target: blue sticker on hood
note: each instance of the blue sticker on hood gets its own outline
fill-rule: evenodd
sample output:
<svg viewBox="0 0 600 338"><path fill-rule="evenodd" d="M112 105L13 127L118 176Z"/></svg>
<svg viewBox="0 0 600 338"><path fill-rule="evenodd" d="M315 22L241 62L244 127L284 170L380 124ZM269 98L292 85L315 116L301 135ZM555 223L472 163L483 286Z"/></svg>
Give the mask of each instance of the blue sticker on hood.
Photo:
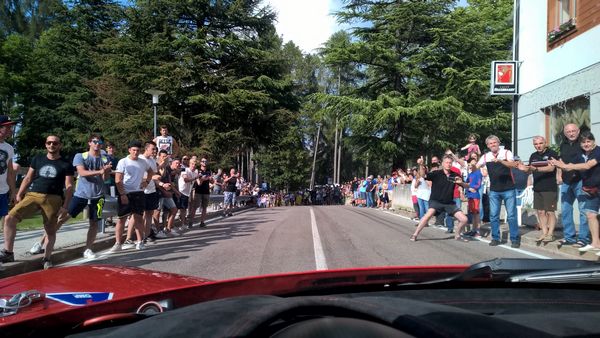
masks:
<svg viewBox="0 0 600 338"><path fill-rule="evenodd" d="M107 292L72 292L68 293L48 293L44 295L48 298L68 305L77 306L82 306L87 305L93 303L111 300L113 296L113 293Z"/></svg>

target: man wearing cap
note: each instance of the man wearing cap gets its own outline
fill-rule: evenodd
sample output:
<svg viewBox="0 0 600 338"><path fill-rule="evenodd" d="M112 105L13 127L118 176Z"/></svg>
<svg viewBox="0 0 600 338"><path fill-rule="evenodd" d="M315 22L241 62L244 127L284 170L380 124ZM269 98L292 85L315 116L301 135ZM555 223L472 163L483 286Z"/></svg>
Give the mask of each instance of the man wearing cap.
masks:
<svg viewBox="0 0 600 338"><path fill-rule="evenodd" d="M12 136L12 126L17 123L11 120L7 115L0 115L0 218L6 216L8 213L8 208L10 203L14 202L16 191L16 187L15 183L16 179L16 174L14 170L12 159L14 155L14 148L4 140Z"/></svg>

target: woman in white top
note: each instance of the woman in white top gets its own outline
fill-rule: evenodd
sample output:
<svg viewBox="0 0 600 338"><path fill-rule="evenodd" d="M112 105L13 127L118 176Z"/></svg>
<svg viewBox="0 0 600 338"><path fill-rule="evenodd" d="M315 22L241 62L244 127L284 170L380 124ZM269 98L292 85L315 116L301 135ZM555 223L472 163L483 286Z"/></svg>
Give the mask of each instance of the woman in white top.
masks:
<svg viewBox="0 0 600 338"><path fill-rule="evenodd" d="M431 194L430 181L426 181L423 177L421 177L416 169L412 171L415 173L415 178L412 185L414 187L418 205L419 211L419 220L423 217L429 208L428 203Z"/></svg>

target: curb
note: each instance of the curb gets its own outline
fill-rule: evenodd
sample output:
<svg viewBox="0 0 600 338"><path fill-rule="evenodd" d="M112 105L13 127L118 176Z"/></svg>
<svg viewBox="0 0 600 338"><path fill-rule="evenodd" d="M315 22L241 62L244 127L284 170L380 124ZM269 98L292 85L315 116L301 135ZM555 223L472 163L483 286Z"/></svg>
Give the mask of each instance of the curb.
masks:
<svg viewBox="0 0 600 338"><path fill-rule="evenodd" d="M24 259L9 263L3 263L3 268L0 272L0 278L2 278L35 271L43 269L41 261L43 257L42 253L36 255L32 255ZM68 246L55 250L52 254L52 261L55 266L75 259L81 258L85 249L85 237L82 237L83 243ZM111 248L114 244L115 240L113 231L108 233L99 234L92 247L94 252L102 251ZM220 210L206 215L207 220L223 217L223 210ZM237 212L248 209L255 208L255 206L247 206L234 209L234 212ZM198 223L194 223L196 227Z"/></svg>
<svg viewBox="0 0 600 338"><path fill-rule="evenodd" d="M600 261L600 256L597 256L596 253L591 251L587 252L580 252L578 249L571 246L560 246L558 237L555 241L546 243L540 243L534 238L521 234L521 245L546 251L552 253L557 253L570 256L574 258L595 261ZM508 240L509 236L508 223L500 223L500 233L501 243L511 242ZM395 213L403 215L403 216L412 217L413 211L400 208L401 209L389 210ZM491 231L489 223L480 225L480 228L487 237ZM523 228L529 230L528 232L537 232L533 227L523 226L519 228L521 233Z"/></svg>

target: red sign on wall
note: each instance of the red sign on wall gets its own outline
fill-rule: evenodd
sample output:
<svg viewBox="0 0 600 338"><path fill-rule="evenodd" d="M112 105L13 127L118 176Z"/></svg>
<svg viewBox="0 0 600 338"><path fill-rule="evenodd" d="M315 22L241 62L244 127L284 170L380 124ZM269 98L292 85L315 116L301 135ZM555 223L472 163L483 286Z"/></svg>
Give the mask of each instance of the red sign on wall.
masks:
<svg viewBox="0 0 600 338"><path fill-rule="evenodd" d="M491 82L490 95L518 95L518 72L517 61L492 61L491 78Z"/></svg>

